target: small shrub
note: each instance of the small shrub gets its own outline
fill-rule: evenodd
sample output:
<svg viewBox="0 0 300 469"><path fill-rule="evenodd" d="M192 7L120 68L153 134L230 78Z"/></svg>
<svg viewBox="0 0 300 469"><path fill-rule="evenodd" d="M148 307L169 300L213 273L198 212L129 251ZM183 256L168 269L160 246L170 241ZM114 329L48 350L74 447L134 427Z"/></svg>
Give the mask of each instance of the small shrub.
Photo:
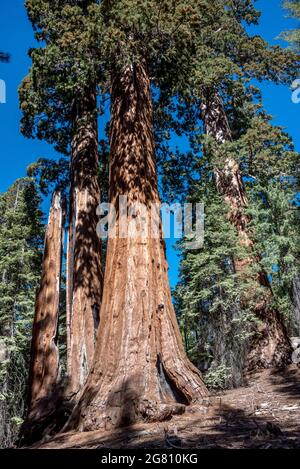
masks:
<svg viewBox="0 0 300 469"><path fill-rule="evenodd" d="M227 389L229 380L232 378L231 372L229 368L222 364L214 368L212 368L204 375L204 379L207 386L209 390L222 390Z"/></svg>

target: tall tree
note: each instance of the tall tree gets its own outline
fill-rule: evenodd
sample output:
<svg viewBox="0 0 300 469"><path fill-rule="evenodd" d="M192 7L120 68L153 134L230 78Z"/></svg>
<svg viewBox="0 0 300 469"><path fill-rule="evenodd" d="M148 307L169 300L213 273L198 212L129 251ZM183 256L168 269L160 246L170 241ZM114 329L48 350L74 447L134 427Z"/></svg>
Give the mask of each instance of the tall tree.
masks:
<svg viewBox="0 0 300 469"><path fill-rule="evenodd" d="M85 381L94 353L95 330L98 324L102 290L101 247L96 231L97 218L96 210L100 202L100 188L98 178L98 148L96 86L99 73L93 38L94 33L89 21L88 9L96 3L92 1L77 2L58 0L54 1L27 0L26 5L29 16L36 31L36 37L44 42L46 46L31 51L32 65L30 73L24 80L20 90L21 107L23 111L22 128L25 135L44 139L51 143L60 151L71 155L69 186L70 201L69 206L69 228L67 266L67 320L69 393L76 396Z"/></svg>
<svg viewBox="0 0 300 469"><path fill-rule="evenodd" d="M88 91L87 96L82 99L78 107L78 117L76 121L76 129L72 143L71 158L71 171L69 227L67 266L67 361L67 366L70 383L70 391L76 395L85 383L93 359L95 338L99 323L99 319L102 291L101 246L96 229L98 220L96 214L97 208L100 203L100 191L98 179L98 144L97 121L93 115L96 107L96 98L95 91Z"/></svg>
<svg viewBox="0 0 300 469"><path fill-rule="evenodd" d="M26 394L30 354L30 345L32 325L32 312L34 308L35 292L38 285L40 274L41 253L43 240L43 232L42 215L40 209L40 199L33 180L27 178L16 181L8 191L0 196L1 219L0 228L0 351L1 356L0 375L0 446L8 447L14 444L26 407Z"/></svg>
<svg viewBox="0 0 300 469"><path fill-rule="evenodd" d="M53 198L46 231L40 288L36 298L35 315L33 325L31 352L31 360L29 378L28 413L27 421L32 427L34 422L40 423L44 415L49 413L49 407L57 405L54 398L59 376L59 356L57 344L58 334L58 323L60 299L60 291L63 244L64 209L62 197L60 192L55 192Z"/></svg>
<svg viewBox="0 0 300 469"><path fill-rule="evenodd" d="M153 128L153 108L150 75L159 82L159 77L173 52L172 46L181 41L181 52L188 48L189 31L186 22L191 10L182 2L138 2L113 2L104 2L103 15L106 19L107 38L111 60L108 64L111 75L110 180L110 201L116 211L116 236L109 236L108 244L103 299L100 316L100 324L94 361L84 392L66 428L71 429L90 430L128 425L143 419L155 421L169 418L172 414L184 411L186 404L201 403L207 392L199 372L188 360L185 354L171 298L164 242L162 238L162 230L159 221L159 236L153 236L151 225L153 218L152 205L160 205ZM140 231L136 237L125 236L122 232L122 214L119 210L120 196L126 196L128 203L129 224L144 226L143 219L147 221L145 231ZM143 209L135 204L143 204Z"/></svg>
<svg viewBox="0 0 300 469"><path fill-rule="evenodd" d="M185 355L172 303L164 244L161 237L152 240L151 229L151 204L159 204L152 125L152 109L148 71L146 61L126 67L113 75L112 90L111 150L110 161L110 201L117 209L120 196L127 196L130 210L137 202L147 207L147 233L134 239L122 239L120 229L120 215L118 211L117 239L109 238L103 300L101 312L101 322L93 368L82 398L71 422L82 429L89 430L105 426L120 426L132 423L142 418L150 420L161 420L175 413L182 412L186 404L199 402L207 394L198 371L188 361ZM141 220L142 213L135 212L130 216L134 223ZM96 393L90 397L96 388Z"/></svg>
<svg viewBox="0 0 300 469"><path fill-rule="evenodd" d="M296 322L296 327L297 335L300 335L300 288L299 271L300 267L299 258L297 263L298 267L298 272L293 280L292 291L292 295L294 306ZM284 33L285 39L289 41L298 52L300 51L300 28L298 28ZM300 4L299 0L289 0L284 2L284 6L288 9L292 16L298 20L300 19ZM299 199L298 202L299 205Z"/></svg>
<svg viewBox="0 0 300 469"><path fill-rule="evenodd" d="M239 73L246 78L253 77L260 79L270 79L278 83L288 83L295 75L298 58L289 51L282 50L278 47L272 48L265 43L249 36L242 25L240 20L244 19L247 23L256 22L257 18L251 2L247 2L248 10L246 16L242 3L229 9L229 15L236 48L232 55L234 64L238 66ZM252 350L249 355L249 364L250 368L257 367L282 366L290 361L291 349L282 318L277 310L271 308L272 298L271 287L267 275L262 271L257 274L257 282L265 288L265 298L260 301L255 308L255 313L260 321L264 323L264 330L260 329L260 333L252 343ZM222 167L215 172L215 177L217 186L231 208L230 220L239 232L240 242L246 244L253 250L253 243L250 239L250 219L246 212L248 203L239 163L236 158L230 159L226 158L222 160ZM214 139L217 145L215 150L220 152L220 145L231 141L233 137L222 99L219 93L222 89L221 81L218 88L214 86L202 97L202 103L204 126L207 134ZM253 264L254 260L250 253L248 260L241 262L235 261L236 270L247 267L247 261ZM252 49L253 43L258 45L255 54ZM263 252L258 253L259 258L263 257ZM257 56L260 60L257 66Z"/></svg>
<svg viewBox="0 0 300 469"><path fill-rule="evenodd" d="M257 317L255 307L264 300L267 288L256 281L261 271L265 274L273 294L269 299L269 309L278 311L290 333L294 333L292 306L290 295L295 273L299 239L297 231L297 214L293 202L297 192L298 157L289 138L279 128L271 126L266 115L253 116L248 125L248 130L238 140L230 142L220 148L226 158L233 158L239 162L243 186L247 199L247 207L242 214L248 219L249 243L241 243L236 229L230 218L231 208L215 184L215 192L213 188L215 164L215 141L206 140L205 156L199 160L195 154L194 175L201 173L200 183L196 176L189 186L189 196L192 201L205 202L206 222L204 247L201 251L183 253L181 281L176 294L178 312L181 316L182 327L191 328L188 340L189 355L204 370L210 369L207 377L209 384L224 386L240 384L245 368L248 344L264 333L264 322ZM243 269L235 268L236 258Z"/></svg>
<svg viewBox="0 0 300 469"><path fill-rule="evenodd" d="M230 208L229 219L239 234L240 243L253 251L253 242L250 238L250 219L247 213L248 202L244 187L239 160L235 157L226 158L226 144L236 138L231 127L223 101L226 95L226 88L231 93L235 86L239 87L238 77L246 83L252 78L273 80L277 83L288 83L296 75L299 59L293 52L283 50L278 47L271 47L258 36L250 36L245 28L245 24L256 24L259 16L253 6L253 2L245 1L235 3L223 1L227 14L216 15L216 33L206 39L207 49L203 49L203 38L197 34L195 44L195 52L190 83L192 96L186 101L192 104L197 114L197 101L201 109L205 133L214 141L214 177L217 187ZM262 272L257 272L257 284L264 287L265 297L254 307L258 320L266 323L264 333L259 333L253 343L253 353L249 354L249 368L277 366L288 363L291 356L291 347L282 319L277 311L271 311L269 306L272 301L271 290L267 276ZM249 251L248 259L234 259L235 270L247 270L247 265L256 262ZM189 96L188 87L188 76L183 91L184 96ZM262 257L263 253L259 253L257 257Z"/></svg>
<svg viewBox="0 0 300 469"><path fill-rule="evenodd" d="M261 271L256 276L258 285L264 287L265 294L254 307L254 313L263 324L259 331L259 335L252 339L251 348L248 355L248 367L251 368L276 366L281 367L289 363L291 356L291 348L287 332L282 318L277 310L270 307L270 302L272 295L271 285L265 272ZM231 158L226 158L221 169L215 167L214 174L217 188L224 197L226 202L230 208L229 219L238 232L240 243L250 248L248 259L234 259L234 268L236 272L245 271L245 276L249 274L247 266L258 262L250 251L254 251L250 231L250 217L246 212L249 205L238 160ZM221 99L216 93L207 97L202 106L204 123L206 134L214 139L219 146L232 140L232 135L224 108Z"/></svg>
<svg viewBox="0 0 300 469"><path fill-rule="evenodd" d="M168 116L174 130L185 131L189 129L192 142L197 132L202 132L202 126L198 123L199 107L209 145L202 146L200 155L209 148L214 155L213 171L216 186L230 208L229 219L239 234L241 246L248 249L248 255L234 260L234 267L243 272L246 279L249 265L255 263L259 268L259 260L265 256L264 251L257 251L258 244L254 245L254 239L251 234L253 230L239 157L227 151L233 141L239 139L242 133L247 131L249 123L249 113L244 114L238 93L244 94L243 88L252 78L272 80L276 83L290 83L297 74L299 67L299 57L291 51L269 46L261 37L249 35L244 24L257 24L259 16L251 1L232 2L215 2L209 10L214 11L214 29L207 34L196 34L193 39L190 73L186 77L180 91L181 99L177 107L180 121ZM269 280L261 264L260 271L254 272L257 286L252 285L252 291L265 292L263 296L256 305L266 309L264 334L260 331L263 318L257 311L257 332L249 362L249 367L274 366L284 364L290 360L291 352L288 336L280 314L276 311L269 314L275 316L270 321L267 311L275 307ZM170 104L171 112L174 116L174 103ZM228 94L234 97L228 105ZM231 119L234 114L238 114L238 119ZM226 10L226 15L221 7L222 3ZM253 95L253 101L257 100L257 96ZM175 161L175 167L181 166ZM253 312L257 308L253 304ZM251 297L248 290L247 298ZM188 105L188 110L183 109Z"/></svg>

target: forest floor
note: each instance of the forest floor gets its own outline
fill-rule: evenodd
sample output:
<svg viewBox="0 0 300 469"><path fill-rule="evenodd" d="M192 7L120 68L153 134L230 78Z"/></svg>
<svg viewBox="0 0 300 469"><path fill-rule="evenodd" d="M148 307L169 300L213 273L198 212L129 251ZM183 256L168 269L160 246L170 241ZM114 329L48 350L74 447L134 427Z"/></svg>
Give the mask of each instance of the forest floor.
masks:
<svg viewBox="0 0 300 469"><path fill-rule="evenodd" d="M248 386L213 395L209 406L198 409L190 407L185 414L178 416L167 422L151 424L139 424L119 430L105 433L101 432L77 433L60 434L50 441L35 447L41 449L88 448L92 449L103 448L141 448L154 449L167 448L190 449L238 449L242 448L253 449L300 448L300 368L292 366L282 371L267 370L248 376Z"/></svg>

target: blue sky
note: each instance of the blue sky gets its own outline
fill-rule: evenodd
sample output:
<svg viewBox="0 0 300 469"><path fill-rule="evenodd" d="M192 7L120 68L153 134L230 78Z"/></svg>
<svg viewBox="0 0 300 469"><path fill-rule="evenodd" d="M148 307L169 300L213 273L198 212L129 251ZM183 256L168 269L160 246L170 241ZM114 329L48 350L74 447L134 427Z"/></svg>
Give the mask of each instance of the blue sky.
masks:
<svg viewBox="0 0 300 469"><path fill-rule="evenodd" d="M22 79L27 73L30 63L27 53L28 49L35 45L32 29L27 17L22 0L0 0L1 27L0 32L0 50L10 52L12 59L11 64L0 64L0 78L6 82L7 90L7 104L0 104L0 155L1 161L0 184L0 192L5 191L16 179L25 175L27 166L40 157L56 157L54 150L46 143L26 139L20 134L19 129L20 111L19 113L17 89ZM297 150L300 151L300 105L293 104L291 100L291 92L289 88L270 84L262 84L261 88L266 109L274 116L274 123L285 127L294 140ZM260 34L272 44L286 45L283 41L278 39L278 35L284 30L290 29L298 25L295 21L287 17L287 13L281 8L281 0L257 0L257 7L262 13L259 27L253 28L253 33ZM172 247L173 242L171 239L167 244L170 268L170 279L173 287L177 282L178 264L178 258Z"/></svg>

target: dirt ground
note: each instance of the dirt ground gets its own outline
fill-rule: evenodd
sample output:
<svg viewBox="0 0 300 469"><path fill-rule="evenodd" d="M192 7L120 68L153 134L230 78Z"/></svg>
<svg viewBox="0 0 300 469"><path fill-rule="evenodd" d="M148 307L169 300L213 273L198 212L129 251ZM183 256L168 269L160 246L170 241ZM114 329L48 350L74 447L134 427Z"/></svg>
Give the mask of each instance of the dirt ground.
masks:
<svg viewBox="0 0 300 469"><path fill-rule="evenodd" d="M248 386L218 394L211 397L211 403L202 408L189 408L185 414L178 416L167 422L151 424L139 424L116 431L104 433L97 432L60 434L50 441L35 447L41 449L96 448L137 448L158 449L162 448L195 449L238 449L242 448L253 449L300 448L300 369L294 366L282 371L266 370L248 377Z"/></svg>

